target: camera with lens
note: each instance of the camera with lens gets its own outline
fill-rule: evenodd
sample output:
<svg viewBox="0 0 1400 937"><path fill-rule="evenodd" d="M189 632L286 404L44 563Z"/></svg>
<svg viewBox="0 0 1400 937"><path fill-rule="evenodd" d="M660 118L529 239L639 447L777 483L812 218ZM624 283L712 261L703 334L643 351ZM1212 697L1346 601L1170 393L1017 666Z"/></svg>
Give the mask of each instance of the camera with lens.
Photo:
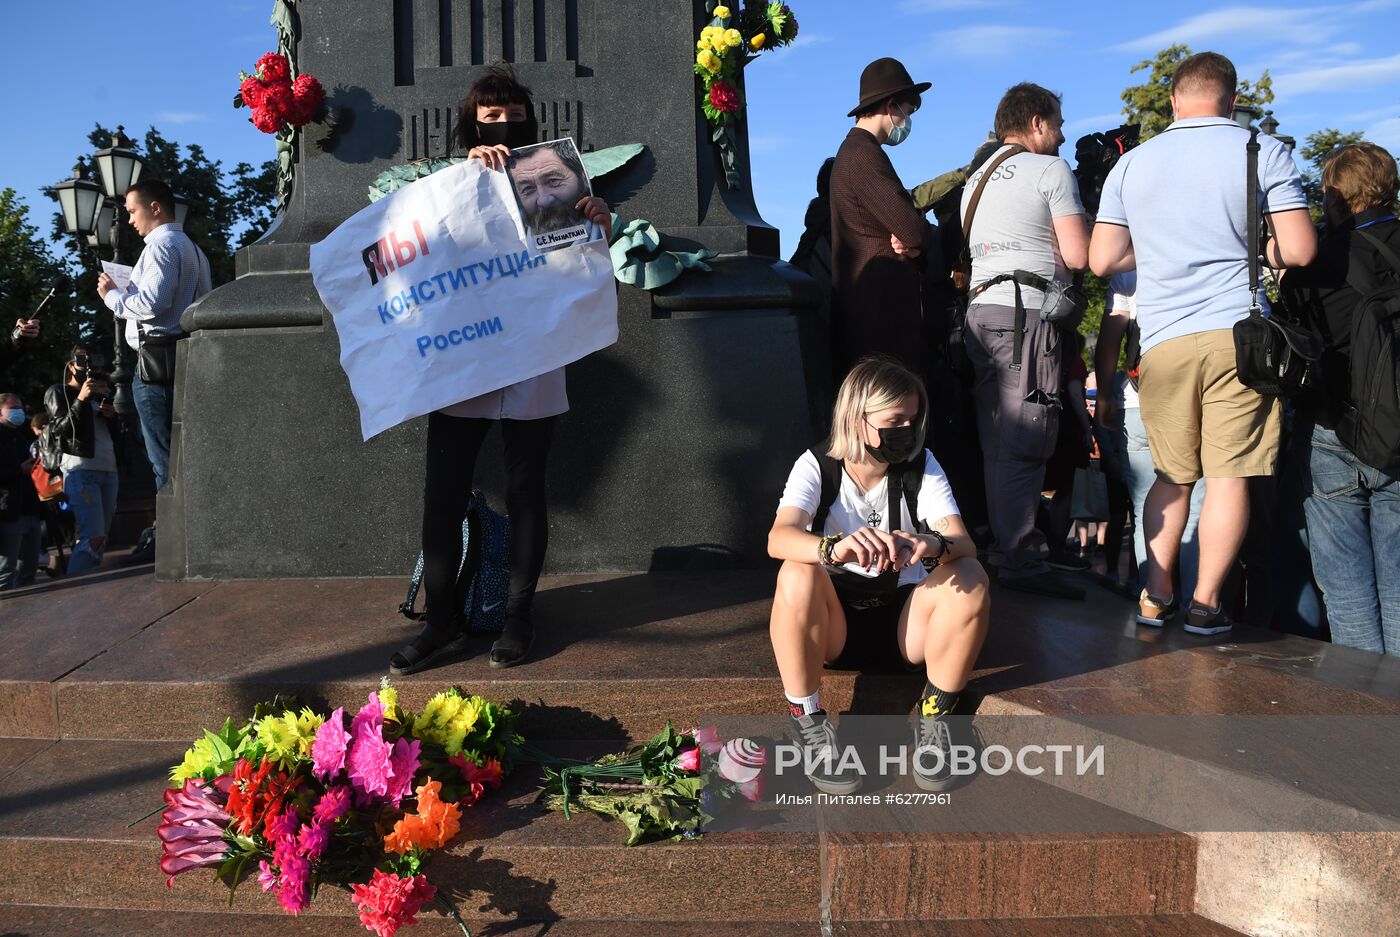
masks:
<svg viewBox="0 0 1400 937"><path fill-rule="evenodd" d="M93 353L76 353L72 359L75 379L80 386L90 378L96 381L108 382L109 392L101 395L101 399L106 399L110 392L110 384L111 374L106 368L105 358L101 354Z"/></svg>
<svg viewBox="0 0 1400 937"><path fill-rule="evenodd" d="M1136 124L1125 124L1113 130L1085 135L1076 142L1076 174L1082 203L1086 211L1092 215L1098 212L1104 183L1111 169L1126 152L1141 143L1140 126Z"/></svg>

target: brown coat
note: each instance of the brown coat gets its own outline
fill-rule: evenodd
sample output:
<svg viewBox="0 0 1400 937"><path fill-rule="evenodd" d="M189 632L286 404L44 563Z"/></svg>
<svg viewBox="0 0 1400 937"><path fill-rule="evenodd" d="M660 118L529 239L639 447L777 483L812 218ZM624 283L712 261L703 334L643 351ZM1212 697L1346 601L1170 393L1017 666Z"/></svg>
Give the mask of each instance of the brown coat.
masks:
<svg viewBox="0 0 1400 937"><path fill-rule="evenodd" d="M838 151L831 178L831 218L833 302L833 352L838 382L855 361L867 354L887 354L903 362L922 377L927 373L928 353L922 321L921 297L922 257L916 262L895 254L889 239L893 233L907 246L926 252L932 241L929 228L875 137L863 129L853 127Z"/></svg>

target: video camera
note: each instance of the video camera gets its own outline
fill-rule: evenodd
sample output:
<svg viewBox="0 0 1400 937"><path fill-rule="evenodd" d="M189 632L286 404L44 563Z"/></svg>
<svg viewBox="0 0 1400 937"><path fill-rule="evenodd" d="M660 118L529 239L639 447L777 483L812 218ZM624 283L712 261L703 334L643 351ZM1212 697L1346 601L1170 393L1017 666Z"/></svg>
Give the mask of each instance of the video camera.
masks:
<svg viewBox="0 0 1400 937"><path fill-rule="evenodd" d="M105 369L105 358L100 354L88 352L90 353L78 353L74 355L71 362L74 366L76 379L79 385L85 382L89 377L99 380L110 380L110 372Z"/></svg>
<svg viewBox="0 0 1400 937"><path fill-rule="evenodd" d="M1125 124L1113 130L1085 135L1076 142L1076 172L1082 204L1091 216L1098 213L1104 183L1111 169L1126 152L1141 143L1140 124Z"/></svg>

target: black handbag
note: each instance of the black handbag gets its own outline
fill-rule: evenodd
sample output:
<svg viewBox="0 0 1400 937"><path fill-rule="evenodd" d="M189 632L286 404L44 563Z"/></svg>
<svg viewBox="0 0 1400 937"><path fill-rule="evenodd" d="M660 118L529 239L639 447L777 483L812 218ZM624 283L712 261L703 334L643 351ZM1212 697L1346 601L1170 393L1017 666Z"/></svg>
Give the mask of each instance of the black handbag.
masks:
<svg viewBox="0 0 1400 937"><path fill-rule="evenodd" d="M138 324L139 341L138 346L138 375L143 384L158 385L170 385L174 383L178 336L166 336L146 335L143 325Z"/></svg>
<svg viewBox="0 0 1400 937"><path fill-rule="evenodd" d="M1322 348L1321 340L1310 330L1279 315L1265 318L1258 296L1260 290L1259 229L1257 183L1259 145L1257 129L1251 129L1247 152L1247 208L1249 267L1251 302L1248 317L1235 323L1233 330L1238 381L1262 395L1294 395L1314 383Z"/></svg>

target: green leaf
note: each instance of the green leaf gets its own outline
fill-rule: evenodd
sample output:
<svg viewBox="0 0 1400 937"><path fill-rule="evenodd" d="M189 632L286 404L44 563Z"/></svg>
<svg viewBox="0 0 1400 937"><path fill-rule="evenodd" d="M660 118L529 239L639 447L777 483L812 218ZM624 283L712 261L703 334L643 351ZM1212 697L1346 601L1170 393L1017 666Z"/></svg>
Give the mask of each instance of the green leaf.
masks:
<svg viewBox="0 0 1400 937"><path fill-rule="evenodd" d="M599 178L626 165L646 150L645 144L629 143L581 154L585 169L592 180Z"/></svg>

